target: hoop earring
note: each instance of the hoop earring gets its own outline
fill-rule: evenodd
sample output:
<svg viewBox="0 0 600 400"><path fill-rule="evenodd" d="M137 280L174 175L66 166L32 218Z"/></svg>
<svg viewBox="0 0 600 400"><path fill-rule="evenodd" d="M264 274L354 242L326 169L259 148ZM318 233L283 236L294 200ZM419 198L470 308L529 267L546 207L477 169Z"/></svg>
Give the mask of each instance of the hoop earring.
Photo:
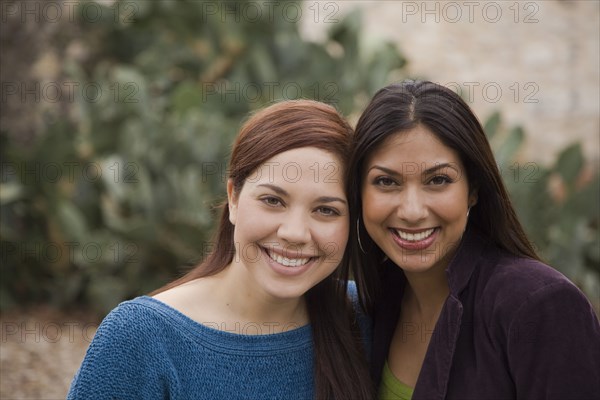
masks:
<svg viewBox="0 0 600 400"><path fill-rule="evenodd" d="M468 219L469 215L471 207L469 206L466 214L466 215Z"/></svg>
<svg viewBox="0 0 600 400"><path fill-rule="evenodd" d="M357 238L359 246L359 247L363 254L367 254L362 245L360 237L360 233L359 226L360 222L359 218L357 218L356 227Z"/></svg>

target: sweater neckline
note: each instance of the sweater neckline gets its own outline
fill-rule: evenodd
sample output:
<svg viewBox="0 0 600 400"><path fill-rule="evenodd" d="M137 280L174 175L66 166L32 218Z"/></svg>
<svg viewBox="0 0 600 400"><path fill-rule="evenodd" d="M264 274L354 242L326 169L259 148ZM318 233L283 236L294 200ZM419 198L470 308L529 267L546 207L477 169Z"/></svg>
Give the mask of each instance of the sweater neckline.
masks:
<svg viewBox="0 0 600 400"><path fill-rule="evenodd" d="M252 323L236 326L235 331L222 330L197 322L169 305L149 296L141 296L125 303L136 304L150 309L157 313L190 338L200 341L203 345L219 349L239 350L246 354L250 351L262 352L267 350L271 355L274 350L281 351L288 351L295 348L304 347L312 343L311 324L298 327L294 326L287 330L277 333L268 333L272 326ZM265 332L258 334L248 334L248 332Z"/></svg>

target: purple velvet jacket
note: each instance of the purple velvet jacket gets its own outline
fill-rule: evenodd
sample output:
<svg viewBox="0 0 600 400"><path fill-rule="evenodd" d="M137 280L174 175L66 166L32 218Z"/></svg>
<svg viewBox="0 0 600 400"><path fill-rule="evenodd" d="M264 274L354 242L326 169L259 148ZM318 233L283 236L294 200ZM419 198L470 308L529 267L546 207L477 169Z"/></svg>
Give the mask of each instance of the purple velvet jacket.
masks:
<svg viewBox="0 0 600 400"><path fill-rule="evenodd" d="M600 399L600 324L588 300L568 279L552 268L539 262L509 255L484 240L471 229L464 233L460 247L447 269L450 292L434 330L413 395L413 400L456 399L488 400L493 399ZM383 293L373 317L372 372L375 381L379 386L382 370L399 314L405 279L402 270L388 261L383 270Z"/></svg>

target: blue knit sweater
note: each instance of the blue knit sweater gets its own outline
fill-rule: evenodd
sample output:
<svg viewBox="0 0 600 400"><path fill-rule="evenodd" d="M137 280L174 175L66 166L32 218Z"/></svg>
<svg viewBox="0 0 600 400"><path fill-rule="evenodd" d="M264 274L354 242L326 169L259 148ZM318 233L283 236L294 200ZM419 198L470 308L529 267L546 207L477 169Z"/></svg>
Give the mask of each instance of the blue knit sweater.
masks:
<svg viewBox="0 0 600 400"><path fill-rule="evenodd" d="M219 330L197 323L171 307L150 297L143 296L120 304L103 320L71 385L68 399L247 399L312 399L314 395L313 362L313 345L310 325L274 334L247 335L243 332L257 332L258 326L240 327L240 334Z"/></svg>

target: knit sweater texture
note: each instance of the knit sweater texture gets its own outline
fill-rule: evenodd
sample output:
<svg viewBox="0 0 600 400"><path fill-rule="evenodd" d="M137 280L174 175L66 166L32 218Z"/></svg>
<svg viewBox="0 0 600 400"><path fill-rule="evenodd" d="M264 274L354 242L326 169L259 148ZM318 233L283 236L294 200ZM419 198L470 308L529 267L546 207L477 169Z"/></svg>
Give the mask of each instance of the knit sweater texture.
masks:
<svg viewBox="0 0 600 400"><path fill-rule="evenodd" d="M103 320L71 385L68 399L261 399L310 399L314 397L313 351L311 325L290 328L280 333L270 333L268 325L250 324L236 327L235 332L215 329L207 324L199 324L178 311L151 297L144 296L122 303Z"/></svg>

